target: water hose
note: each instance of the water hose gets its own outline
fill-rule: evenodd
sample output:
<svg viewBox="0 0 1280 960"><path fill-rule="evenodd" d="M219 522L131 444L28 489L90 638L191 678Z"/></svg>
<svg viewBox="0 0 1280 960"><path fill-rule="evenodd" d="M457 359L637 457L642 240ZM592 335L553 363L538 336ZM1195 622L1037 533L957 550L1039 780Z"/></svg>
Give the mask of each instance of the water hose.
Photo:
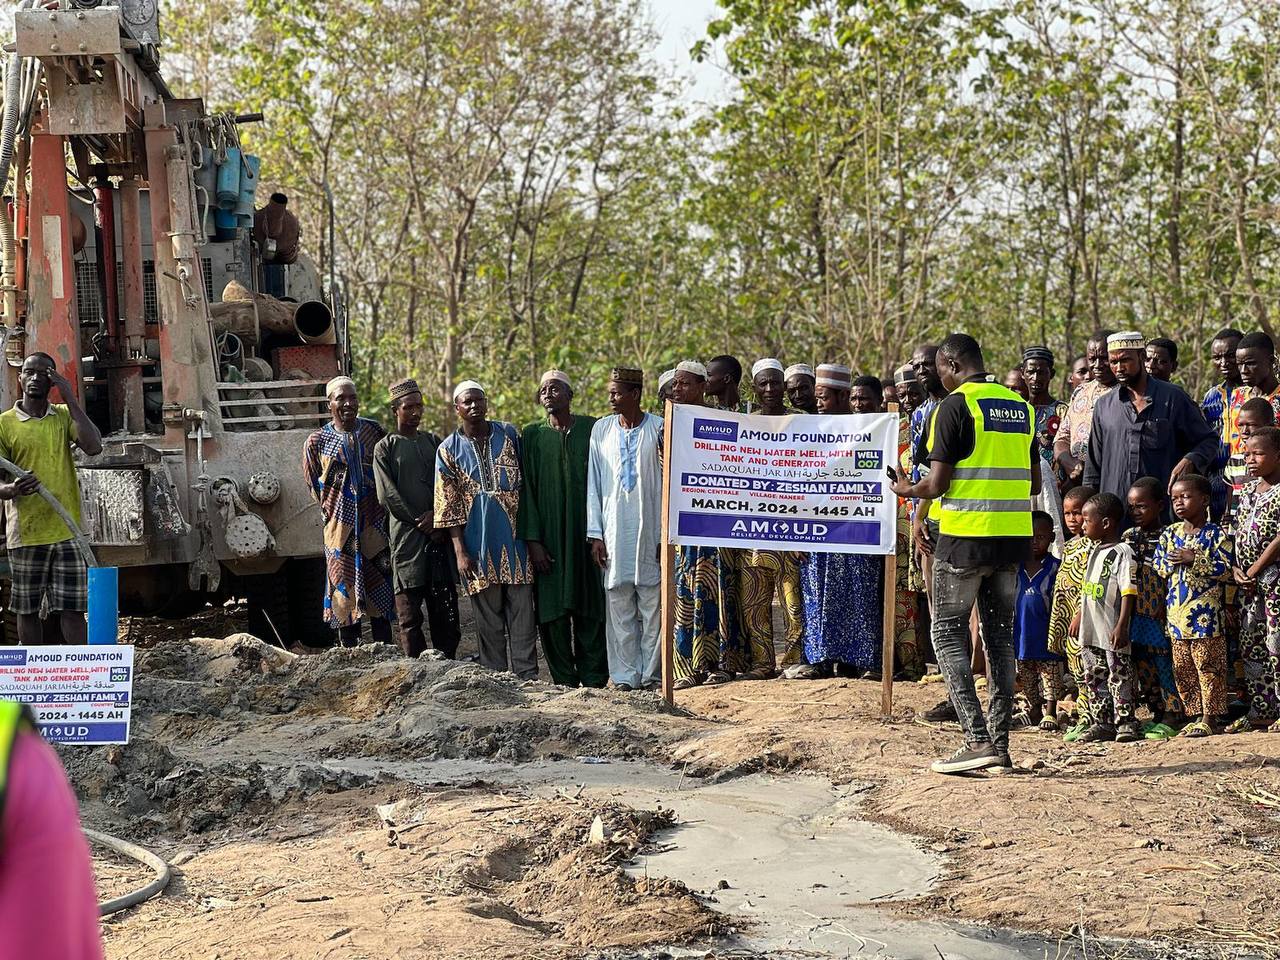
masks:
<svg viewBox="0 0 1280 960"><path fill-rule="evenodd" d="M36 491L62 519L71 533L78 552L88 567L98 567L97 561L88 539L63 506L43 484L39 484ZM16 480L31 475L29 471L23 469L5 458L0 457L0 468L12 474Z"/></svg>
<svg viewBox="0 0 1280 960"><path fill-rule="evenodd" d="M147 849L104 833L85 828L83 832L88 839L151 868L155 875L149 883L124 895L99 904L100 916L104 917L139 904L160 894L168 885L172 876L170 866L161 858Z"/></svg>

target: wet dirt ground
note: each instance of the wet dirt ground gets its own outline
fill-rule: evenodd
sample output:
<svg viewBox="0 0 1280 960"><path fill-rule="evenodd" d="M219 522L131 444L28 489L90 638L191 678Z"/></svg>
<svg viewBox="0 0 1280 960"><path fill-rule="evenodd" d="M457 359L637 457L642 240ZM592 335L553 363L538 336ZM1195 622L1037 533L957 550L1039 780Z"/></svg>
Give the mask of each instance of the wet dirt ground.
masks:
<svg viewBox="0 0 1280 960"><path fill-rule="evenodd" d="M134 740L128 747L63 752L90 825L148 845L178 864L176 882L165 897L107 920L108 957L541 957L707 955L970 958L1278 955L1280 911L1272 894L1280 860L1280 822L1267 797L1280 793L1273 742L1265 733L1202 741L1075 748L1036 732L1014 737L1017 776L946 779L924 772L928 760L954 747L958 732L915 722L915 712L940 698L938 686L899 685L893 719L879 719L879 685L860 681L744 682L680 693L675 711L650 694L556 688L445 660L404 661L388 648L366 648L298 658L243 637L224 640L164 642L140 653ZM409 831L393 831L377 810L399 800L417 813Z"/></svg>

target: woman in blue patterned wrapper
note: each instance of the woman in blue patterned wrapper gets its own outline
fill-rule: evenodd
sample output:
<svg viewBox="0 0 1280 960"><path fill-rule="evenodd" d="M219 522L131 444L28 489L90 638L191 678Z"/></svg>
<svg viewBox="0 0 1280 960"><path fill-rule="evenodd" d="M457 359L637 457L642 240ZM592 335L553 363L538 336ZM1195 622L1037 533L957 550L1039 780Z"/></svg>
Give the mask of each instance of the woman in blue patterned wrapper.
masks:
<svg viewBox="0 0 1280 960"><path fill-rule="evenodd" d="M303 470L311 496L320 505L325 521L323 536L327 584L323 616L345 647L359 644L361 620L369 618L375 642L392 643L390 620L394 619L394 592L386 510L378 499L373 468L373 453L386 431L374 421L358 416L359 402L354 383L349 377L336 377L325 386L332 421L309 436L304 447Z"/></svg>
<svg viewBox="0 0 1280 960"><path fill-rule="evenodd" d="M882 637L882 605L883 563L880 556L817 552L807 554L802 567L802 585L805 615L804 653L806 662L814 667L813 676L879 677ZM878 412L882 401L882 388L877 377L859 377L855 384L848 367L825 363L817 368L816 391L819 414L830 415Z"/></svg>
<svg viewBox="0 0 1280 960"><path fill-rule="evenodd" d="M730 681L735 674L751 670L750 656L741 639L736 604L738 550L705 546L681 546L676 549L674 570L675 588L675 620L673 668L675 689L685 689L705 683L714 684ZM706 367L697 361L686 360L677 365L672 384L672 398L675 403L704 406L707 375Z"/></svg>

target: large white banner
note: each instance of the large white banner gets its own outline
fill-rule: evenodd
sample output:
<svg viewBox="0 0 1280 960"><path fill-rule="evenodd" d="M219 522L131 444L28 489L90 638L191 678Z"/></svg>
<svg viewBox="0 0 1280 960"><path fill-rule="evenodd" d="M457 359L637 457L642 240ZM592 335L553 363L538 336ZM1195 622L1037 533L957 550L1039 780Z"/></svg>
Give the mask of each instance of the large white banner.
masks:
<svg viewBox="0 0 1280 960"><path fill-rule="evenodd" d="M886 468L897 461L898 423L897 414L760 416L680 404L674 406L670 466L669 532L676 544L866 554L888 554L896 551L896 498L889 488Z"/></svg>
<svg viewBox="0 0 1280 960"><path fill-rule="evenodd" d="M25 703L31 708L44 739L52 742L86 745L128 743L134 660L134 646L106 644L78 646L0 647L0 698Z"/></svg>

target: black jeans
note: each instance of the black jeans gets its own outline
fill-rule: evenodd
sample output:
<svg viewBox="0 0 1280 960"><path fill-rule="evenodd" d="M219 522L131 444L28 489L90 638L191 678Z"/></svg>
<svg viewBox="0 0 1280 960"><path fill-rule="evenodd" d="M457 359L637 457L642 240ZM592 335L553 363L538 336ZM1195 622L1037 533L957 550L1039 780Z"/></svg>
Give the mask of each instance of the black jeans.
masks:
<svg viewBox="0 0 1280 960"><path fill-rule="evenodd" d="M425 601L427 622L433 647L449 659L455 659L461 636L456 588L451 582L423 587L409 588L397 594L395 599L398 619L399 641L402 652L409 657L419 657L427 648L423 627L424 622L423 607Z"/></svg>
<svg viewBox="0 0 1280 960"><path fill-rule="evenodd" d="M392 644L392 638L390 621L385 618L377 617L369 619L373 642ZM339 642L344 647L355 647L361 644L361 622L339 628Z"/></svg>
<svg viewBox="0 0 1280 960"><path fill-rule="evenodd" d="M933 595L932 638L938 664L968 744L992 743L1000 752L1007 752L1016 674L1016 661L1013 642L1013 621L1017 592L1017 564L956 567L935 558L932 571ZM989 675L988 714L985 718L977 695L970 654L970 615L977 600Z"/></svg>

